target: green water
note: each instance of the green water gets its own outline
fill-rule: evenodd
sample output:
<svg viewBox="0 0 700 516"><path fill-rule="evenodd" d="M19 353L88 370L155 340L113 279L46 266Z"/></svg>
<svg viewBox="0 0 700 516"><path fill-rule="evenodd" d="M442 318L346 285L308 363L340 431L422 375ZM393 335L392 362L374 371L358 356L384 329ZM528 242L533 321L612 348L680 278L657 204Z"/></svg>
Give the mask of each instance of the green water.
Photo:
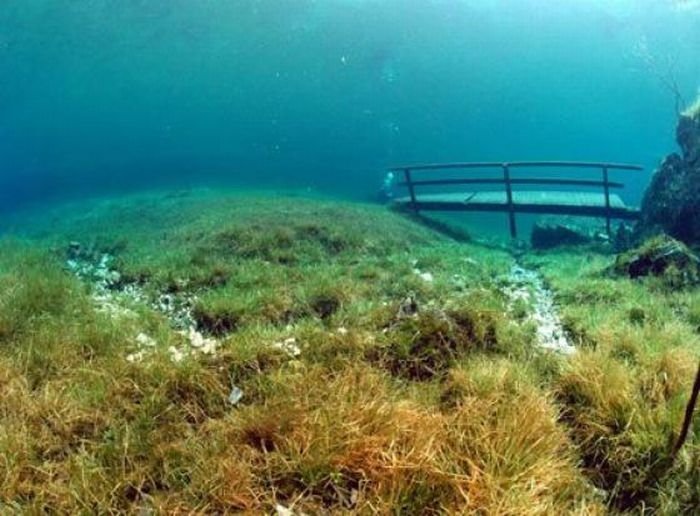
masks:
<svg viewBox="0 0 700 516"><path fill-rule="evenodd" d="M685 99L693 98L700 81L700 12L697 2L580 0L558 3L543 0L487 1L352 0L112 1L8 0L0 12L0 194L4 212L30 201L40 206L50 200L118 194L135 189L228 186L251 188L290 188L363 199L372 198L380 186L385 166L403 162L547 159L577 159L634 162L646 166L646 172L632 180L624 196L635 204L659 158L673 149L674 98L663 82L672 79Z"/></svg>

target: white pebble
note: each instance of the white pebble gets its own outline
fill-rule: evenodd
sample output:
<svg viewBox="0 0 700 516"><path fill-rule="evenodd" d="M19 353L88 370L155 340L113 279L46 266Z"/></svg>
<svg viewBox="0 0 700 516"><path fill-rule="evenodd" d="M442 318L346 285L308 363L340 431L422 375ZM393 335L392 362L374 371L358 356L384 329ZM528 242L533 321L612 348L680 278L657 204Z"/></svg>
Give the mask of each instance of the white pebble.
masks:
<svg viewBox="0 0 700 516"><path fill-rule="evenodd" d="M420 273L419 276L422 280L426 282L431 283L435 280L434 279L433 275L429 272L424 272L426 273Z"/></svg>
<svg viewBox="0 0 700 516"><path fill-rule="evenodd" d="M168 350L171 356L171 360L174 362L181 362L184 358L185 357L184 353L173 346L171 346Z"/></svg>
<svg viewBox="0 0 700 516"><path fill-rule="evenodd" d="M509 278L511 285L502 290L509 297L511 310L515 302L524 301L532 304L532 313L528 315L528 320L536 325L536 337L538 345L544 349L555 351L568 355L574 353L575 349L568 341L563 327L555 306L553 296L550 290L546 288L542 280L537 273L515 265L511 271Z"/></svg>
<svg viewBox="0 0 700 516"><path fill-rule="evenodd" d="M235 386L233 386L229 395L228 400L230 404L235 406L236 405L240 402L243 397L243 391L239 388Z"/></svg>
<svg viewBox="0 0 700 516"><path fill-rule="evenodd" d="M301 350L297 343L295 338L289 338L282 342L277 342L272 344L271 347L283 351L293 358L295 358L301 355Z"/></svg>
<svg viewBox="0 0 700 516"><path fill-rule="evenodd" d="M140 362L144 359L144 354L143 350L138 352L127 355L126 359L128 362L135 363Z"/></svg>
<svg viewBox="0 0 700 516"><path fill-rule="evenodd" d="M156 342L154 339L143 333L139 333L135 339L138 344L142 346L152 347L156 346Z"/></svg>

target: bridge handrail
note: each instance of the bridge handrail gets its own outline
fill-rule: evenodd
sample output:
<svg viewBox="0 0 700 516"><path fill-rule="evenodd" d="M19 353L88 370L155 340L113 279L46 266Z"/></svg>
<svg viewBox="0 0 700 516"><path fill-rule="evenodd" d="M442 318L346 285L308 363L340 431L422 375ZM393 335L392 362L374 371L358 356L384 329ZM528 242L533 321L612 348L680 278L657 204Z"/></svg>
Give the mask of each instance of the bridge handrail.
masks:
<svg viewBox="0 0 700 516"><path fill-rule="evenodd" d="M405 181L399 184L408 188L413 210L418 213L418 207L415 190L416 186L456 185L463 184L504 184L506 193L511 235L515 237L517 233L515 219L515 207L513 201L512 185L524 184L535 185L559 185L598 186L603 187L605 202L606 226L609 235L611 231L611 223L610 188L623 188L625 184L609 181L609 170L627 170L642 171L643 167L635 164L600 162L558 161L516 161L514 162L467 162L422 164L398 166L387 168L393 172L404 172ZM555 178L511 178L510 172L511 168L559 168L600 169L602 173L602 181ZM501 168L504 178L437 179L416 181L412 179L411 172L459 169L475 169L477 168Z"/></svg>
<svg viewBox="0 0 700 516"><path fill-rule="evenodd" d="M533 185L555 185L590 186L603 186L607 185L612 188L624 188L625 184L617 182L608 182L589 180L563 179L554 178L511 178L510 184ZM505 179L499 178L477 178L473 179L457 179L435 180L412 180L410 184L414 186L436 186L455 185L478 184L506 184ZM397 186L409 186L408 182L399 182Z"/></svg>
<svg viewBox="0 0 700 516"><path fill-rule="evenodd" d="M525 167L538 168L553 168L557 167L566 168L602 168L606 167L610 170L634 170L641 171L645 169L641 166L633 164L619 163L595 162L559 161L516 161L512 162L470 162L436 163L395 166L387 169L394 172L408 170L414 171L431 170L463 169L480 168L502 168L506 166L510 168L521 168Z"/></svg>

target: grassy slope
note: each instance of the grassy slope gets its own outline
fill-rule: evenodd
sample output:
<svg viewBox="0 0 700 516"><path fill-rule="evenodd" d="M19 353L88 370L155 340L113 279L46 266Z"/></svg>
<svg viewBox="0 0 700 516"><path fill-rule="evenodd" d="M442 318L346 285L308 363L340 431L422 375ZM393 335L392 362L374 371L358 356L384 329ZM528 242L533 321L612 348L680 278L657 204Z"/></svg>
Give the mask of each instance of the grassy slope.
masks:
<svg viewBox="0 0 700 516"><path fill-rule="evenodd" d="M570 427L573 440L579 447L584 468L597 485L611 491L617 509L628 509L653 506L657 512L665 514L693 513L700 504L700 488L697 471L699 447L691 446L674 468L669 470L668 451L677 433L698 359L700 319L700 292L692 288L679 290L673 287L673 278L652 278L642 282L612 277L607 271L612 263L612 258L578 252L562 252L528 257L525 263L539 269L557 293L565 326L581 350L563 367L551 386L563 407L564 419Z"/></svg>
<svg viewBox="0 0 700 516"><path fill-rule="evenodd" d="M229 195L184 193L98 202L47 213L25 239L7 238L0 243L0 451L0 502L18 511L137 511L143 508L184 512L271 511L277 503L314 514L320 511L424 513L449 511L524 514L596 513L651 504L670 513L691 506L698 498L690 464L699 456L692 446L669 475L662 460L668 441L679 424L693 370L700 313L700 294L667 292L662 285L615 281L600 274L607 259L571 253L527 258L556 289L567 324L584 348L573 360L543 355L533 348L531 327L517 323L499 289L512 261L507 254L470 244L457 244L376 207L289 198L270 199ZM63 269L69 241L113 255L124 281L139 284L152 298L163 292L197 295L195 314L222 342L218 354L172 363L166 349L179 338L166 319L143 303L132 303L132 316L116 318L96 310L87 287ZM140 331L156 338L157 351L138 364L126 360ZM293 358L270 344L295 337L302 355ZM407 297L417 300L420 316L401 318L396 315ZM233 383L245 394L236 408L226 401ZM611 493L608 508L592 484ZM431 283L414 274L416 268L435 276Z"/></svg>

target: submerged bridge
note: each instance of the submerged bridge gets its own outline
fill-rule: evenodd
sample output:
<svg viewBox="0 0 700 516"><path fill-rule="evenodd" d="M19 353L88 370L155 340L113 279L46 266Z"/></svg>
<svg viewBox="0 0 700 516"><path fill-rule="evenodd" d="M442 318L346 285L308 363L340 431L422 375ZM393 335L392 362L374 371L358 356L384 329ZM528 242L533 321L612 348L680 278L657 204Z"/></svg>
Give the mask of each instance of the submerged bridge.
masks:
<svg viewBox="0 0 700 516"><path fill-rule="evenodd" d="M561 214L605 218L607 231L611 234L611 219L635 219L639 217L639 210L625 205L621 198L610 190L624 187L623 183L609 181L610 171L640 171L644 168L638 165L609 163L554 161L526 162L479 162L428 164L394 167L388 170L404 174L404 181L398 184L408 189L408 196L395 199L396 205L418 212L429 211L506 212L508 216L511 237L517 238L516 213L545 214ZM539 170L545 169L586 171L601 171L601 180L575 177L524 177L514 172L522 169ZM497 174L486 177L475 177L471 174L464 174L477 170L495 170ZM450 192L417 192L424 187L452 187ZM502 189L495 190L475 189L476 185L501 185ZM463 191L460 186L471 185L472 191ZM570 187L564 190L556 187ZM524 186L528 189L513 188ZM592 187L599 191L589 191Z"/></svg>

